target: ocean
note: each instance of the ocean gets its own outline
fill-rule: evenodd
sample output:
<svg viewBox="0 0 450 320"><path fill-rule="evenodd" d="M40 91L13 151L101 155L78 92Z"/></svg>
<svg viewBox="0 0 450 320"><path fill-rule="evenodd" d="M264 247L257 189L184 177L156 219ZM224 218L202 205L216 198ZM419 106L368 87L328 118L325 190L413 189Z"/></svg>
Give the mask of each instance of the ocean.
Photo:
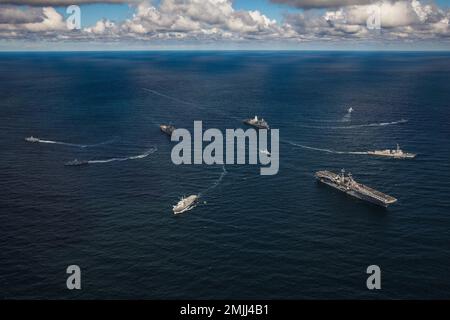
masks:
<svg viewBox="0 0 450 320"><path fill-rule="evenodd" d="M450 52L202 52L124 52L0 53L0 148L0 299L228 299L415 299L450 298L450 103ZM159 129L160 123L171 123L179 128L193 129L194 120L202 120L204 129L246 128L242 120L256 115L263 117L280 132L280 167L278 175L260 176L258 165L173 165L170 155L174 144ZM339 171L344 167L358 181L399 199L386 210L348 196L316 182L313 174L319 170ZM397 143L406 151L419 154L414 160L397 160L372 157L363 153L369 150L395 148ZM202 193L201 202L192 210L176 217L171 210L181 196ZM77 264L81 269L82 290L66 289L66 267ZM367 290L367 266L380 266L382 290ZM90 161L87 166L67 167L63 163L76 159ZM25 142L29 135L38 138L39 142Z"/></svg>

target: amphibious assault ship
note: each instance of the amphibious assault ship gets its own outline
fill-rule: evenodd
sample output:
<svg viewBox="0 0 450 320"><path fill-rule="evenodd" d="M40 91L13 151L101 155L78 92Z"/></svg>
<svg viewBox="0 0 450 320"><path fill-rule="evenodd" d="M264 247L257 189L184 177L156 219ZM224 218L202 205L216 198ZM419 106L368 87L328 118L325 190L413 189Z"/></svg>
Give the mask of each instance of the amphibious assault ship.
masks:
<svg viewBox="0 0 450 320"><path fill-rule="evenodd" d="M191 210L195 205L197 202L199 198L199 196L197 195L191 195L191 196L184 198L186 197L182 197L178 203L176 204L178 205L173 206L173 210L174 214L180 214L187 211Z"/></svg>
<svg viewBox="0 0 450 320"><path fill-rule="evenodd" d="M176 128L172 125L162 125L164 124L160 125L160 130L164 133L168 135L170 138L173 132Z"/></svg>
<svg viewBox="0 0 450 320"><path fill-rule="evenodd" d="M253 118L244 120L243 122L248 125L252 126L258 129L270 129L268 124L263 118L259 119L255 114L255 117Z"/></svg>
<svg viewBox="0 0 450 320"><path fill-rule="evenodd" d="M397 143L397 147L395 150L385 149L387 150L382 150L368 151L367 153L370 155L389 157L399 159L411 159L416 157L416 154L410 153L406 153L401 150L399 145Z"/></svg>
<svg viewBox="0 0 450 320"><path fill-rule="evenodd" d="M334 173L329 171L318 171L315 175L318 180L323 183L356 198L373 203L380 206L387 207L391 204L395 203L397 199L366 186L355 181L350 173L345 177L345 171L343 168L340 175Z"/></svg>

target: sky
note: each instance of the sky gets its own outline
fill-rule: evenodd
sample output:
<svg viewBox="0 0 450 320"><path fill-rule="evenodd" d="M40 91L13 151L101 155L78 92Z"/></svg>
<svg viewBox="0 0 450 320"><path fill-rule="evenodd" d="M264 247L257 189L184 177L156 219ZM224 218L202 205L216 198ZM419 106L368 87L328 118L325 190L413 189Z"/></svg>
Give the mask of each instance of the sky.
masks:
<svg viewBox="0 0 450 320"><path fill-rule="evenodd" d="M0 0L0 51L16 51L117 50L317 50L450 50L450 0L105 0ZM78 5L80 15L66 9L71 5Z"/></svg>

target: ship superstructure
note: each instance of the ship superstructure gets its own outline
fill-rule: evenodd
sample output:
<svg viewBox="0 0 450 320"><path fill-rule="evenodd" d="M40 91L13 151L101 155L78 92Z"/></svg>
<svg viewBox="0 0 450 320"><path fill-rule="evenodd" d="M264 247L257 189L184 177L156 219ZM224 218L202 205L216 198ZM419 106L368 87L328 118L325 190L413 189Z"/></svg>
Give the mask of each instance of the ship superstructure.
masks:
<svg viewBox="0 0 450 320"><path fill-rule="evenodd" d="M257 118L259 117L255 115L255 117L253 118L247 119L243 121L246 124L254 127L258 129L270 129L268 123L262 118Z"/></svg>

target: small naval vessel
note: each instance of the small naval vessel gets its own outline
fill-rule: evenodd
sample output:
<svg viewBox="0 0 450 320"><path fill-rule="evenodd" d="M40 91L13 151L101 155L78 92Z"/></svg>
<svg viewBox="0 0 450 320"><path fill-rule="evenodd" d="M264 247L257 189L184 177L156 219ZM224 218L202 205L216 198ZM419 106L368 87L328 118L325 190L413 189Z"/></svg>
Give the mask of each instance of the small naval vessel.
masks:
<svg viewBox="0 0 450 320"><path fill-rule="evenodd" d="M89 163L89 161L83 160L74 159L74 160L66 162L64 165L67 166L79 166L88 165Z"/></svg>
<svg viewBox="0 0 450 320"><path fill-rule="evenodd" d="M397 143L397 148L393 150L388 149L384 150L382 150L368 151L367 154L372 155L378 156L389 157L399 159L411 159L416 157L416 154L410 153L406 153L401 150L399 145Z"/></svg>
<svg viewBox="0 0 450 320"><path fill-rule="evenodd" d="M173 132L176 128L172 125L162 125L164 124L160 125L160 130L164 133L168 135L170 138Z"/></svg>
<svg viewBox="0 0 450 320"><path fill-rule="evenodd" d="M269 156L272 154L266 149L261 149L258 151L262 154L264 154Z"/></svg>
<svg viewBox="0 0 450 320"><path fill-rule="evenodd" d="M174 214L180 214L187 211L191 210L195 205L197 202L199 198L199 196L197 195L193 195L186 197L182 197L178 203L176 204L178 205L173 206L173 210Z"/></svg>
<svg viewBox="0 0 450 320"><path fill-rule="evenodd" d="M350 173L345 177L345 171L343 168L340 175L334 173L329 171L318 171L315 175L318 181L334 188L356 198L373 203L380 206L387 207L391 204L395 203L397 199L366 186L355 181Z"/></svg>
<svg viewBox="0 0 450 320"><path fill-rule="evenodd" d="M29 137L25 138L25 141L30 142L34 142L32 143L37 142L40 140L32 136Z"/></svg>
<svg viewBox="0 0 450 320"><path fill-rule="evenodd" d="M243 122L248 125L252 126L259 129L270 129L268 124L263 118L259 119L255 114L255 117L253 118L244 120Z"/></svg>
<svg viewBox="0 0 450 320"><path fill-rule="evenodd" d="M350 108L349 107L347 111L349 112L347 113L351 113L355 110L351 107Z"/></svg>

